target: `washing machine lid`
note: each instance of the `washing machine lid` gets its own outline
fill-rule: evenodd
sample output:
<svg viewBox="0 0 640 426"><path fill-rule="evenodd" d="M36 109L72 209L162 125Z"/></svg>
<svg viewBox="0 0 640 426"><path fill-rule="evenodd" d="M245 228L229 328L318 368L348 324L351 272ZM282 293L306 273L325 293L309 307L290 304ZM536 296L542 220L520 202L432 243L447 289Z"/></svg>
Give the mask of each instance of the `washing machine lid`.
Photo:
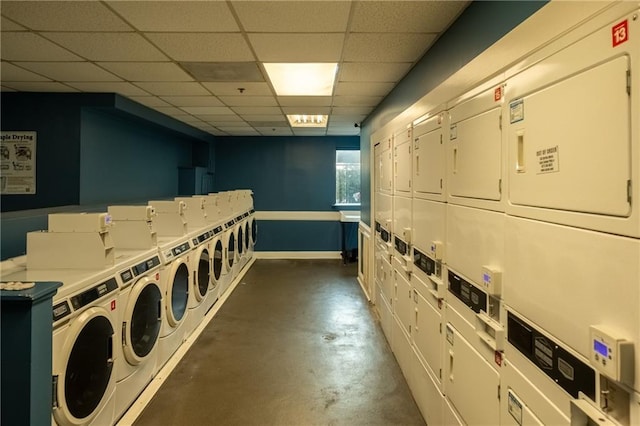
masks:
<svg viewBox="0 0 640 426"><path fill-rule="evenodd" d="M98 414L110 396L110 388L114 382L113 369L114 358L113 353L115 329L108 312L102 308L94 306L90 308L72 322L67 333L67 340L63 347L62 353L57 354L62 362L56 362L53 367L54 380L53 413L59 424L76 424L87 423Z"/></svg>

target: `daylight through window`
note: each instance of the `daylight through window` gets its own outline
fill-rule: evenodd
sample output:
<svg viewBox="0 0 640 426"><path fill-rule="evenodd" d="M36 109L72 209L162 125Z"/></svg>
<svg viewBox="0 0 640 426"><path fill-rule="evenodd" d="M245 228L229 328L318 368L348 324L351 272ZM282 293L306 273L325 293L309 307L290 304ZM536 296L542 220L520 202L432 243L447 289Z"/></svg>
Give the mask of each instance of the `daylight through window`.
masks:
<svg viewBox="0 0 640 426"><path fill-rule="evenodd" d="M336 204L360 204L360 150L336 150Z"/></svg>

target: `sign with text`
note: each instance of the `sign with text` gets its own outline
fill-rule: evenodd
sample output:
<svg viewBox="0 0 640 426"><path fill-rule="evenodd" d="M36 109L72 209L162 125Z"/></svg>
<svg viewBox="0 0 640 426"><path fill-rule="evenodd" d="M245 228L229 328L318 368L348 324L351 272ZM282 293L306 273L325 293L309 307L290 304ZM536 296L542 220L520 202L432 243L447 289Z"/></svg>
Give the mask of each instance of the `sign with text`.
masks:
<svg viewBox="0 0 640 426"><path fill-rule="evenodd" d="M0 192L3 195L16 194L36 194L36 145L37 133L33 131L2 131L0 134L1 145L0 146Z"/></svg>

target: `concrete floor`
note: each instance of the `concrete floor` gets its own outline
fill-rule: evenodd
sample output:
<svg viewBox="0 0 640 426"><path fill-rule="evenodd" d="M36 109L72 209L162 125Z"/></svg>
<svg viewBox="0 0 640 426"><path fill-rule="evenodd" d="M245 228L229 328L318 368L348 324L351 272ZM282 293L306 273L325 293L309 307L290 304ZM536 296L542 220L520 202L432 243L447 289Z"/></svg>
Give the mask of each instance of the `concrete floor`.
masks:
<svg viewBox="0 0 640 426"><path fill-rule="evenodd" d="M241 282L135 423L137 426L158 425L425 425L381 329L356 280L356 264L343 265L340 260L257 260Z"/></svg>

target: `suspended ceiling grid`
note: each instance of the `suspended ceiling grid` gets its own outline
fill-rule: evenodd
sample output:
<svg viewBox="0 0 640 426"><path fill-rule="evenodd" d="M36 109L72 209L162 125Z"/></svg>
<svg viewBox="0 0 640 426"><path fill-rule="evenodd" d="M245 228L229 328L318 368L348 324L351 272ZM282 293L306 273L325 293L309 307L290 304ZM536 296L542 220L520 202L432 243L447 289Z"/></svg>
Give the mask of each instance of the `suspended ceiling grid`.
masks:
<svg viewBox="0 0 640 426"><path fill-rule="evenodd" d="M360 122L374 109L466 7L469 2L443 1L4 1L0 2L1 22L0 80L3 91L68 92L115 92L213 135L250 136L269 135L358 135L360 130L353 125ZM337 62L339 66L333 95L320 97L277 96L264 71L263 62ZM291 128L285 114L329 114L328 128Z"/></svg>

